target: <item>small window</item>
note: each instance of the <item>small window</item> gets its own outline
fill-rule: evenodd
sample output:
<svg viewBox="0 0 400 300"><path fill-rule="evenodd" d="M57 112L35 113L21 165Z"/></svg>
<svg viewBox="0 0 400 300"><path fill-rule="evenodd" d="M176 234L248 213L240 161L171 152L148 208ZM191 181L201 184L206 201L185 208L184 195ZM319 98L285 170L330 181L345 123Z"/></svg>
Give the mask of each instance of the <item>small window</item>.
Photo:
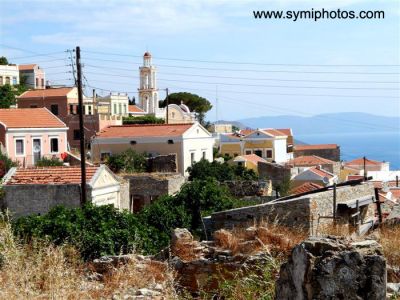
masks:
<svg viewBox="0 0 400 300"><path fill-rule="evenodd" d="M36 78L36 87L40 86L39 85L39 80L40 79Z"/></svg>
<svg viewBox="0 0 400 300"><path fill-rule="evenodd" d="M88 107L88 115L92 115L92 107L90 104Z"/></svg>
<svg viewBox="0 0 400 300"><path fill-rule="evenodd" d="M137 142L133 140L129 142L131 143L129 144L133 145L137 144Z"/></svg>
<svg viewBox="0 0 400 300"><path fill-rule="evenodd" d="M74 114L74 105L72 104L69 105L70 114Z"/></svg>
<svg viewBox="0 0 400 300"><path fill-rule="evenodd" d="M10 77L6 77L5 83L8 84L10 84Z"/></svg>
<svg viewBox="0 0 400 300"><path fill-rule="evenodd" d="M30 108L37 108L39 106L35 105L30 105Z"/></svg>
<svg viewBox="0 0 400 300"><path fill-rule="evenodd" d="M174 141L171 139L169 139L168 142L168 144L174 144Z"/></svg>
<svg viewBox="0 0 400 300"><path fill-rule="evenodd" d="M119 114L122 114L122 105L120 102L118 106L119 106Z"/></svg>
<svg viewBox="0 0 400 300"><path fill-rule="evenodd" d="M51 153L58 153L59 151L59 149L58 138L52 138L50 139L51 149Z"/></svg>
<svg viewBox="0 0 400 300"><path fill-rule="evenodd" d="M262 150L255 150L254 153L255 154L260 157L262 157Z"/></svg>
<svg viewBox="0 0 400 300"><path fill-rule="evenodd" d="M44 79L42 77L41 82L41 86L44 87Z"/></svg>
<svg viewBox="0 0 400 300"><path fill-rule="evenodd" d="M192 166L195 162L195 154L193 151L191 154L191 164Z"/></svg>
<svg viewBox="0 0 400 300"><path fill-rule="evenodd" d="M111 155L109 152L103 152L105 153L101 153L100 159L102 160L100 161L104 161L108 159Z"/></svg>
<svg viewBox="0 0 400 300"><path fill-rule="evenodd" d="M242 162L238 162L237 165L239 166L243 166L243 163Z"/></svg>
<svg viewBox="0 0 400 300"><path fill-rule="evenodd" d="M13 77L13 85L16 85L17 83L17 77Z"/></svg>
<svg viewBox="0 0 400 300"><path fill-rule="evenodd" d="M118 104L114 103L114 114L117 114L117 105Z"/></svg>
<svg viewBox="0 0 400 300"><path fill-rule="evenodd" d="M266 150L266 157L268 158L272 158L272 150Z"/></svg>
<svg viewBox="0 0 400 300"><path fill-rule="evenodd" d="M238 153L234 153L234 157L237 157L238 155Z"/></svg>
<svg viewBox="0 0 400 300"><path fill-rule="evenodd" d="M79 129L75 129L73 132L73 139L75 140L79 140L80 138L80 131Z"/></svg>
<svg viewBox="0 0 400 300"><path fill-rule="evenodd" d="M24 140L22 139L18 139L15 141L16 147L16 155L24 155Z"/></svg>
<svg viewBox="0 0 400 300"><path fill-rule="evenodd" d="M205 161L206 157L206 151L203 151L202 154L202 159L204 159Z"/></svg>
<svg viewBox="0 0 400 300"><path fill-rule="evenodd" d="M3 78L4 77L0 76L0 85L3 85Z"/></svg>
<svg viewBox="0 0 400 300"><path fill-rule="evenodd" d="M245 154L248 155L252 154L252 151L251 150L247 150L246 149Z"/></svg>
<svg viewBox="0 0 400 300"><path fill-rule="evenodd" d="M51 111L54 115L58 115L58 105L56 104L52 104L51 107Z"/></svg>

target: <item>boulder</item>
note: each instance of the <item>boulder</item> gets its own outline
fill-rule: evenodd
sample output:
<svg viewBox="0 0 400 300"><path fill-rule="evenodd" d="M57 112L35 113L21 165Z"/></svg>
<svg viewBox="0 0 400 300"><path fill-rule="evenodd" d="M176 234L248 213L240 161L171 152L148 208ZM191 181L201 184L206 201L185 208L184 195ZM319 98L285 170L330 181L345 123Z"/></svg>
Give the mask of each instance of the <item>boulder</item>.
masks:
<svg viewBox="0 0 400 300"><path fill-rule="evenodd" d="M386 262L381 251L381 247L377 242L372 240L355 243L351 243L345 239L333 237L312 237L294 247L287 262L281 266L280 275L276 285L276 300L335 299L343 299L354 300L367 299L371 300L386 299Z"/></svg>

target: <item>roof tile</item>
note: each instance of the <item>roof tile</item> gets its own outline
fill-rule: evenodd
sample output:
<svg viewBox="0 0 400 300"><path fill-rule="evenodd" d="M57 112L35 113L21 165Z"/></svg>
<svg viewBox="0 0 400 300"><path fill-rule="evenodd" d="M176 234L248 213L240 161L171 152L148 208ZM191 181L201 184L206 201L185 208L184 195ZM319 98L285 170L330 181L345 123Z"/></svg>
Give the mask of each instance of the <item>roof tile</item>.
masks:
<svg viewBox="0 0 400 300"><path fill-rule="evenodd" d="M128 125L114 126L110 126L106 128L96 135L100 138L105 138L144 137L175 137L182 136L187 130L193 126L193 124L147 124L143 125Z"/></svg>
<svg viewBox="0 0 400 300"><path fill-rule="evenodd" d="M0 123L4 124L8 128L66 128L66 125L57 117L45 108L20 108L18 109L0 109Z"/></svg>

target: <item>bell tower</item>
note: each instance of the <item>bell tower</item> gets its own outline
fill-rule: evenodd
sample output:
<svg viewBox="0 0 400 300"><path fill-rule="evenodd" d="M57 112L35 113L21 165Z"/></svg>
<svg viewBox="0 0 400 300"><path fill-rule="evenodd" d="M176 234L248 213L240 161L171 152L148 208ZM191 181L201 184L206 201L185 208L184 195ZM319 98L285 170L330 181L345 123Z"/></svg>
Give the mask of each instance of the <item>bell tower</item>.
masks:
<svg viewBox="0 0 400 300"><path fill-rule="evenodd" d="M143 58L143 66L139 67L140 78L140 82L138 91L139 95L139 105L146 113L151 114L158 115L159 111L158 96L158 92L156 82L156 67L152 65L152 58L150 52L145 52Z"/></svg>

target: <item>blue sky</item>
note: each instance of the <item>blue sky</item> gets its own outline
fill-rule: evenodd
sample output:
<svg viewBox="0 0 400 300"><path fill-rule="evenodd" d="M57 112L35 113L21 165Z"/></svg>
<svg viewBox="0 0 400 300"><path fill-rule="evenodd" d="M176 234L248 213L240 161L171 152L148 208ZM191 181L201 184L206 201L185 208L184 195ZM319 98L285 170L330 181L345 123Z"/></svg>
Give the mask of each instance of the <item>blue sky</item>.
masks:
<svg viewBox="0 0 400 300"><path fill-rule="evenodd" d="M330 112L357 111L389 116L400 116L399 92L400 70L400 1L355 0L317 1L302 0L240 1L229 0L179 1L146 0L132 1L18 1L0 0L0 55L5 55L13 63L38 63L46 70L47 78L57 83L72 84L68 56L64 51L79 45L82 50L83 71L87 80L86 85L98 88L98 92L104 94L110 91L135 92L138 86L138 67L141 62L141 56L147 49L154 55L154 62L158 67L159 89L168 87L172 92L187 91L199 94L215 104L218 89L218 118L232 120L267 115L292 114L306 116ZM289 20L254 20L252 10L308 10L312 8L335 10L385 10L385 20L300 20L296 22ZM214 108L208 116L211 121L216 118L216 112ZM388 66L357 66L353 65L392 65ZM200 60L217 61L206 63ZM47 56L33 56L39 53Z"/></svg>

